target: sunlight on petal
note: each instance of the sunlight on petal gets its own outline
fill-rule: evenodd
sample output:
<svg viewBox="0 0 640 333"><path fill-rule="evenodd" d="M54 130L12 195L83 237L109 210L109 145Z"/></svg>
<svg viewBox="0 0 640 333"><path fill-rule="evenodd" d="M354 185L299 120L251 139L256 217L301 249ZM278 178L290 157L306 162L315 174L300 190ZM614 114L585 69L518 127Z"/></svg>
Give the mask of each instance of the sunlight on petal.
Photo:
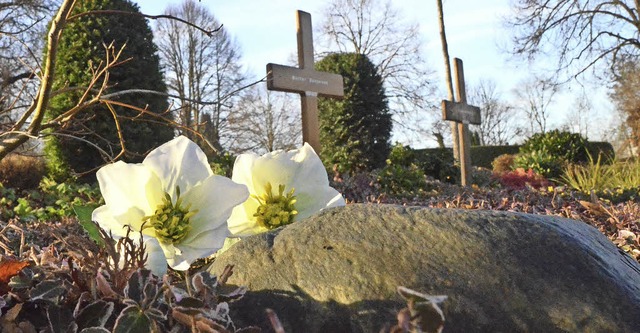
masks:
<svg viewBox="0 0 640 333"><path fill-rule="evenodd" d="M129 164L119 161L115 163L107 165L99 169L96 175L99 183L101 193L110 209L114 215L119 215L124 213L132 207L136 207L146 214L150 214L161 200L161 182L149 169L140 164Z"/></svg>
<svg viewBox="0 0 640 333"><path fill-rule="evenodd" d="M165 256L164 252L159 243L157 239L149 237L144 242L146 252L145 252L148 256L147 258L146 267L152 271L156 276L163 276L167 271L167 260Z"/></svg>
<svg viewBox="0 0 640 333"><path fill-rule="evenodd" d="M184 194L184 202L191 205L191 210L197 210L197 212L191 219L192 230L182 243L190 243L194 238L199 237L201 233L216 229L223 225L226 230L226 222L231 214L234 207L246 201L249 196L249 193L246 186L237 183L223 176L213 175L204 180L202 183L192 188ZM215 247L221 247L223 244L211 243L210 246Z"/></svg>
<svg viewBox="0 0 640 333"><path fill-rule="evenodd" d="M282 151L271 152L259 157L252 154L243 154L238 157L233 171L233 180L247 185L252 196L244 203L235 208L228 221L229 229L234 236L246 236L259 233L306 218L328 207L345 206L345 200L339 192L329 186L328 175L319 157L309 145L305 144L302 148L286 152Z"/></svg>
<svg viewBox="0 0 640 333"><path fill-rule="evenodd" d="M156 174L162 182L163 192L167 192L175 201L176 193L175 193L177 185L183 193L188 189L194 186L201 181L213 174L207 160L207 157L197 144L196 144L184 136L180 136L162 145L149 153L142 163Z"/></svg>

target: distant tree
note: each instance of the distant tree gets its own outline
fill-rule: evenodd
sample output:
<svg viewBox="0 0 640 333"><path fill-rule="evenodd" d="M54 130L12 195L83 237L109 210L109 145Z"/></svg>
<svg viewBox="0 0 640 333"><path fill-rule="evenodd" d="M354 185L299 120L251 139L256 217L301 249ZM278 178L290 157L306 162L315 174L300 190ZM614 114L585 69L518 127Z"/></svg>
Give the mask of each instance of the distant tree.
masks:
<svg viewBox="0 0 640 333"><path fill-rule="evenodd" d="M522 128L519 127L516 121L517 117L517 112L516 108L504 101L496 90L496 85L494 81L486 80L481 80L479 84L469 89L468 99L471 104L480 107L482 121L480 125L472 125L471 128L478 136L478 144L483 145L505 145L513 142L518 136L522 134Z"/></svg>
<svg viewBox="0 0 640 333"><path fill-rule="evenodd" d="M329 55L317 62L315 69L340 74L344 77L345 95L343 100L320 99L319 103L320 125L320 139L323 149L321 156L326 166L337 165L340 172L353 172L363 170L370 170L384 166L390 150L390 139L392 127L391 115L389 108L381 75L377 71L376 66L364 55L356 53L339 53Z"/></svg>
<svg viewBox="0 0 640 333"><path fill-rule="evenodd" d="M331 0L325 8L325 17L320 38L324 43L329 51L351 52L365 55L376 67L377 71L383 80L396 130L404 132L408 137L415 136L415 132L430 133L433 128L432 122L442 123L439 110L433 107L434 73L428 66L426 61L422 56L422 44L417 23L409 25L403 23L400 15L389 0ZM427 125L424 120L430 120Z"/></svg>
<svg viewBox="0 0 640 333"><path fill-rule="evenodd" d="M626 125L631 129L631 143L634 148L640 146L640 66L638 62L629 58L628 60L618 63L611 94L610 95L615 106L626 119Z"/></svg>
<svg viewBox="0 0 640 333"><path fill-rule="evenodd" d="M519 88L514 91L519 101L519 108L524 113L528 120L529 124L529 132L526 136L530 136L536 133L545 133L548 129L548 121L550 116L550 112L549 108L559 88L552 80L534 76L532 76L521 83Z"/></svg>
<svg viewBox="0 0 640 333"><path fill-rule="evenodd" d="M301 123L296 106L291 95L282 93L274 93L257 86L249 90L247 94L239 103L236 111L229 115L229 129L232 134L229 150L235 154L247 151L253 151L257 153L264 153L280 149L289 150L299 148L301 141Z"/></svg>
<svg viewBox="0 0 640 333"><path fill-rule="evenodd" d="M436 2L438 13L439 32L445 68L445 80L447 87L447 100L454 101L454 93L450 57L448 49L448 44L446 36L446 30L444 18L444 8L442 0L437 0ZM451 121L449 125L451 133L453 157L456 163L459 164L460 160L460 141L458 128L458 124ZM444 143L442 130L434 130L433 133L437 139L439 148L445 148ZM435 127L440 129L444 126L440 125Z"/></svg>
<svg viewBox="0 0 640 333"><path fill-rule="evenodd" d="M139 6L127 0L86 0L77 3L71 14L79 15L73 20L68 22L61 36L57 51L57 65L53 89L66 89L52 98L47 114L48 119L56 118L75 107L79 102L105 92L112 93L138 89L152 90L161 93L166 91L151 30L143 16L134 15L86 13L93 10L116 10L139 14ZM73 121L68 122L47 140L45 149L51 171L55 176L63 177L70 173L87 173L118 156L122 144L126 148L120 156L127 161L141 161L145 153L174 137L173 129L162 122L169 105L165 96L136 93L119 94L112 95L112 104L95 104L85 112L76 115ZM109 84L98 91L86 90L95 78L95 69L107 59L112 58L123 48L119 63L108 72ZM120 105L124 104L139 107L137 111Z"/></svg>
<svg viewBox="0 0 640 333"><path fill-rule="evenodd" d="M43 45L45 40L46 23L55 14L55 7L52 0L13 0L0 2L0 132L10 131L12 127L25 111L36 95L38 82L37 76L40 71L38 67L39 60L38 56L42 54Z"/></svg>
<svg viewBox="0 0 640 333"><path fill-rule="evenodd" d="M240 65L241 53L238 45L207 8L202 4L193 0L185 0L179 5L171 5L165 10L165 14L179 17L207 30L220 29L209 36L194 27L172 20L159 21L155 31L162 61L168 82L169 92L178 96L176 103L179 123L184 127L180 132L200 144L210 157L221 151L229 133L227 119L235 108L240 98L239 91L247 79ZM200 140L203 133L208 144Z"/></svg>
<svg viewBox="0 0 640 333"><path fill-rule="evenodd" d="M592 126L595 118L593 113L593 105L590 97L584 89L575 99L574 103L570 107L566 115L565 126L570 132L579 134L588 139L591 130L600 126Z"/></svg>
<svg viewBox="0 0 640 333"><path fill-rule="evenodd" d="M514 15L507 20L514 34L513 41L513 53L533 58L540 54L556 56L558 60L557 67L558 71L568 70L569 75L578 75L600 63L604 65L601 69L607 70L615 67L618 61L630 55L640 55L640 17L638 13L640 5L638 1L624 0L612 1L568 0L517 0L512 2Z"/></svg>

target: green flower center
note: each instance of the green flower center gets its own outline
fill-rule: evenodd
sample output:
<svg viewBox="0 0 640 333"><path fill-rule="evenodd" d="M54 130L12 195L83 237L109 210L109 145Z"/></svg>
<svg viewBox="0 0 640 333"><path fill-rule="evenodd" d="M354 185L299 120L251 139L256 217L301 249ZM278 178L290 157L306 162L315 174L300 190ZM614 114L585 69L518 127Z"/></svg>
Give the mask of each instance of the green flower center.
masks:
<svg viewBox="0 0 640 333"><path fill-rule="evenodd" d="M292 223L294 218L298 213L295 208L296 198L294 195L294 189L291 189L285 196L285 185L279 185L278 190L278 194L273 194L271 183L267 182L265 186L265 193L259 196L254 195L253 197L257 199L260 204L256 212L253 216L257 219L258 223L270 230L278 227Z"/></svg>
<svg viewBox="0 0 640 333"><path fill-rule="evenodd" d="M161 242L166 243L178 243L183 240L191 229L190 219L198 210L190 210L190 204L183 205L179 187L176 191L177 195L176 203L173 205L170 195L166 192L162 203L158 205L153 215L145 217L143 221L146 223L145 228L153 228L157 239Z"/></svg>

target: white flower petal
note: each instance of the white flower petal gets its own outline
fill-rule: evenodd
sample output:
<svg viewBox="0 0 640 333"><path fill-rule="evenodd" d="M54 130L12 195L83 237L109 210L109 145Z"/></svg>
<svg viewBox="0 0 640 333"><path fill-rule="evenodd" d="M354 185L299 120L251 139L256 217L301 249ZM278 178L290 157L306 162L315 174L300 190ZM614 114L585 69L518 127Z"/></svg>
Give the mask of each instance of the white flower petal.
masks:
<svg viewBox="0 0 640 333"><path fill-rule="evenodd" d="M170 194L171 198L175 201L176 197L176 187L179 187L182 193L189 189L213 174L208 162L205 153L193 142L184 136L180 136L151 151L142 163L153 171L162 181L163 191Z"/></svg>
<svg viewBox="0 0 640 333"><path fill-rule="evenodd" d="M234 166L233 177L234 181L247 185L252 196L260 196L264 194L266 184L270 182L275 192L279 185L285 185L285 194L293 189L297 200L295 206L298 213L293 221L300 220L312 215L325 208L345 205L344 199L340 193L330 187L326 170L320 159L310 145L305 143L302 148L288 152L280 151L271 152L260 157L250 154L243 154L238 157ZM268 229L258 224L253 214L258 210L259 202L251 196L241 207L236 207L228 221L230 231L235 236L245 236L267 231Z"/></svg>
<svg viewBox="0 0 640 333"><path fill-rule="evenodd" d="M216 229L201 233L196 237L187 242L183 242L173 246L177 249L175 257L168 260L169 264L176 270L183 270L188 269L189 265L198 259L207 257L213 254L223 247L226 237L229 236L229 232L225 224Z"/></svg>
<svg viewBox="0 0 640 333"><path fill-rule="evenodd" d="M150 269L156 276L161 277L167 272L167 260L163 251L157 239L152 237L147 237L144 242L146 254L147 254L146 268Z"/></svg>
<svg viewBox="0 0 640 333"><path fill-rule="evenodd" d="M235 161L232 173L232 180L237 183L246 185L251 193L254 193L253 188L253 166L255 161L260 157L253 153L245 153L238 156Z"/></svg>
<svg viewBox="0 0 640 333"><path fill-rule="evenodd" d="M252 170L252 188L258 193L262 192L266 183L270 182L273 188L277 189L279 184L290 185L303 165L296 160L298 150L294 150L289 152L281 151L275 151L264 155L256 159L253 163Z"/></svg>
<svg viewBox="0 0 640 333"><path fill-rule="evenodd" d="M292 181L291 186L300 191L303 191L308 188L312 189L316 189L320 187L329 187L329 182L327 172L320 158L309 144L305 143L296 155L295 158L301 165Z"/></svg>
<svg viewBox="0 0 640 333"><path fill-rule="evenodd" d="M250 197L241 205L235 207L228 221L228 227L233 236L238 237L244 237L268 231L267 228L259 224L253 214L256 213L259 203L255 198Z"/></svg>
<svg viewBox="0 0 640 333"><path fill-rule="evenodd" d="M213 229L217 229L222 226L227 230L227 221L234 208L247 200L249 193L246 186L237 183L225 177L216 175L212 175L206 179L200 184L192 188L184 194L183 199L184 205L189 204L192 211L197 209L197 213L190 219L191 229L188 235L181 243L191 243L199 234ZM221 247L222 244L210 244L210 246ZM228 232L221 238L223 239L228 236Z"/></svg>
<svg viewBox="0 0 640 333"><path fill-rule="evenodd" d="M336 190L328 186L320 189L316 189L316 192L309 192L295 193L297 200L295 206L298 213L293 220L298 221L313 215L326 208L345 206L346 203L342 195Z"/></svg>
<svg viewBox="0 0 640 333"><path fill-rule="evenodd" d="M126 211L116 215L112 212L111 207L107 205L96 208L92 213L92 220L98 223L101 228L108 232L111 232L113 236L117 237L117 238L126 236L127 230L126 225L131 226L132 230L129 237L134 238L139 237L138 231L140 231L140 227L145 214L142 210L136 207L131 207Z"/></svg>
<svg viewBox="0 0 640 333"><path fill-rule="evenodd" d="M147 168L141 164L129 164L119 161L115 163L107 165L99 169L96 175L98 180L101 192L109 209L114 216L125 214L130 208L134 207L143 212L143 214L148 215L154 212L157 205L162 202L161 181Z"/></svg>

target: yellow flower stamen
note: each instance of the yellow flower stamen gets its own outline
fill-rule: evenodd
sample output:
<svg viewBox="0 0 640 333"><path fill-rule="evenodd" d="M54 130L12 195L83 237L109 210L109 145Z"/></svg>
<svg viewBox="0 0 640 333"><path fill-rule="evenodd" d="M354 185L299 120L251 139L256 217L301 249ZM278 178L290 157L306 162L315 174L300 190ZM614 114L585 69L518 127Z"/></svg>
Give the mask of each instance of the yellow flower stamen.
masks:
<svg viewBox="0 0 640 333"><path fill-rule="evenodd" d="M155 232L155 236L160 242L176 244L183 240L191 229L190 218L197 213L197 210L190 211L190 204L183 206L179 188L176 189L177 196L175 205L173 204L170 195L166 192L162 204L158 205L155 211L154 215L145 217L142 221L148 225L144 228L153 228Z"/></svg>
<svg viewBox="0 0 640 333"><path fill-rule="evenodd" d="M253 196L260 204L256 212L253 216L256 217L258 223L270 230L278 227L292 223L294 218L298 213L295 208L295 204L297 200L294 195L294 189L291 189L285 196L285 185L279 185L278 194L274 195L272 192L272 185L268 181L265 186L265 193L259 196Z"/></svg>

